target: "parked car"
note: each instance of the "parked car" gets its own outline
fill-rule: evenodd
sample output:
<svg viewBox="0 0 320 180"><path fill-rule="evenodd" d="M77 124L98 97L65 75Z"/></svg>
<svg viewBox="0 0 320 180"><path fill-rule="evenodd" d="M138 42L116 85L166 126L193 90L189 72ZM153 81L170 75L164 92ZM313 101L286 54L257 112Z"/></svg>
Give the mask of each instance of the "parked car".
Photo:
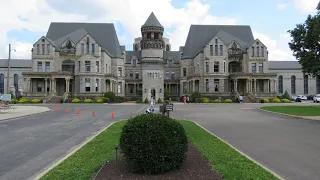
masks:
<svg viewBox="0 0 320 180"><path fill-rule="evenodd" d="M307 97L303 95L298 95L297 98L300 98L302 100L307 100Z"/></svg>
<svg viewBox="0 0 320 180"><path fill-rule="evenodd" d="M316 95L309 95L308 97L307 95L307 100L313 100L313 97Z"/></svg>
<svg viewBox="0 0 320 180"><path fill-rule="evenodd" d="M318 94L313 97L313 102L315 103L319 103L320 101L320 94Z"/></svg>

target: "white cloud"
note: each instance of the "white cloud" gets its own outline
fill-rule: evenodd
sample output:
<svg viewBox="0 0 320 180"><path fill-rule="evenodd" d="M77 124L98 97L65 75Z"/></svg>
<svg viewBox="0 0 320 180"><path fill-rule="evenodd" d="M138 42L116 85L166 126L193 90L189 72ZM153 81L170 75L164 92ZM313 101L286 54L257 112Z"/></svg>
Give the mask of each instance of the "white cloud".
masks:
<svg viewBox="0 0 320 180"><path fill-rule="evenodd" d="M6 58L8 54L7 44L11 43L13 48L18 51L12 53L12 58L31 58L31 52L32 42L21 42L17 39L8 39L5 34L12 30L17 30L26 29L33 32L40 32L45 34L49 26L50 22L54 21L69 22L120 22L125 30L124 34L118 34L119 41L125 44L132 44L135 37L141 36L140 30L141 26L146 20L151 12L153 11L162 25L166 28L171 28L175 29L168 34L173 50L178 50L178 46L184 46L191 23L192 24L236 24L236 17L218 17L209 14L210 5L200 0L191 0L185 4L184 8L174 8L171 4L171 0L124 0L120 1L102 0L91 0L89 5L87 0L18 0L11 0L6 2L0 1L0 12L6 16L0 16L0 22L1 26L0 31L0 58ZM255 37L257 37L268 46L269 50L270 59L290 59L290 52L278 49L276 40L260 33L255 33ZM28 20L26 22L20 18ZM131 47L126 48L131 50ZM69 7L73 7L71 10Z"/></svg>
<svg viewBox="0 0 320 180"><path fill-rule="evenodd" d="M278 3L277 8L281 10L285 9L288 5L287 3L281 3L283 4L279 4Z"/></svg>
<svg viewBox="0 0 320 180"><path fill-rule="evenodd" d="M304 13L315 13L317 11L316 8L319 2L319 0L293 0L292 2L295 7L300 11Z"/></svg>

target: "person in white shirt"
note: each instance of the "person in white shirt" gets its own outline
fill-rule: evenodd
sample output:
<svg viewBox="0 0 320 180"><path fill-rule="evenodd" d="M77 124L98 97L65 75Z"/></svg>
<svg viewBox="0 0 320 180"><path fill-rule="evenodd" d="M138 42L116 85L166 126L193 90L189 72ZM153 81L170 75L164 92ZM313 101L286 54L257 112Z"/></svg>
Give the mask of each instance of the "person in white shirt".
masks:
<svg viewBox="0 0 320 180"><path fill-rule="evenodd" d="M243 99L243 96L241 94L239 97L239 103L242 103Z"/></svg>
<svg viewBox="0 0 320 180"><path fill-rule="evenodd" d="M150 106L151 112L154 112L154 99L155 98L151 97L150 102Z"/></svg>

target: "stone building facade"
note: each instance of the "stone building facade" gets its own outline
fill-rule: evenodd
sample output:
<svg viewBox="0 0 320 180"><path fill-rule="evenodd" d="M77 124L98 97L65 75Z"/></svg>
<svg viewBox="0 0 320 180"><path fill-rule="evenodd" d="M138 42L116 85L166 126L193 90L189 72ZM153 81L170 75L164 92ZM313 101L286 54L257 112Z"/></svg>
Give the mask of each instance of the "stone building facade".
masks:
<svg viewBox="0 0 320 180"><path fill-rule="evenodd" d="M132 51L126 51L125 46L120 46L113 23L51 23L47 34L39 39L33 46L31 60L10 60L11 69L10 88L21 92L26 96L43 98L47 100L58 98L66 98L71 94L75 96L101 96L104 92L113 91L119 96L148 98L152 97L163 100L166 95L176 97L195 92L200 92L209 96L236 96L241 94L252 99L264 97L273 97L277 94L281 94L286 90L293 95L320 93L319 83L318 79L303 76L299 63L295 61L269 61L268 56L268 48L258 39L254 39L250 26L226 25L191 25L185 45L180 47L179 51L171 51L171 45L169 39L163 37L164 28L152 12L145 24L141 26L141 37L135 38ZM7 93L6 69L8 65L7 60L0 60L0 93Z"/></svg>

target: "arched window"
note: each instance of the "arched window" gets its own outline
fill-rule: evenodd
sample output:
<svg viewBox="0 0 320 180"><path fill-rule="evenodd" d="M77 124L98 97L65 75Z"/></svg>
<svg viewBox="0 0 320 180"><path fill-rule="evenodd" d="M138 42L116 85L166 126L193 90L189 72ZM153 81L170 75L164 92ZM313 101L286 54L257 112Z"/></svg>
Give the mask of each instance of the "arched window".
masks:
<svg viewBox="0 0 320 180"><path fill-rule="evenodd" d="M278 78L278 89L279 93L281 93L282 95L283 91L283 77L281 74Z"/></svg>
<svg viewBox="0 0 320 180"><path fill-rule="evenodd" d="M291 94L296 94L296 78L293 74L291 77Z"/></svg>
<svg viewBox="0 0 320 180"><path fill-rule="evenodd" d="M308 75L305 75L304 78L304 94L307 95L308 93Z"/></svg>
<svg viewBox="0 0 320 180"><path fill-rule="evenodd" d="M15 93L16 97L18 95L19 87L18 89L19 85L18 82L19 84L18 80L19 82L18 75L19 74L14 74L14 83Z"/></svg>
<svg viewBox="0 0 320 180"><path fill-rule="evenodd" d="M166 45L166 51L170 51L170 46L168 45Z"/></svg>
<svg viewBox="0 0 320 180"><path fill-rule="evenodd" d="M4 92L4 75L2 74L0 74L0 93L3 94Z"/></svg>
<svg viewBox="0 0 320 180"><path fill-rule="evenodd" d="M135 44L135 51L138 51L138 46L139 45Z"/></svg>
<svg viewBox="0 0 320 180"><path fill-rule="evenodd" d="M136 59L132 59L132 66L135 67L136 67Z"/></svg>

